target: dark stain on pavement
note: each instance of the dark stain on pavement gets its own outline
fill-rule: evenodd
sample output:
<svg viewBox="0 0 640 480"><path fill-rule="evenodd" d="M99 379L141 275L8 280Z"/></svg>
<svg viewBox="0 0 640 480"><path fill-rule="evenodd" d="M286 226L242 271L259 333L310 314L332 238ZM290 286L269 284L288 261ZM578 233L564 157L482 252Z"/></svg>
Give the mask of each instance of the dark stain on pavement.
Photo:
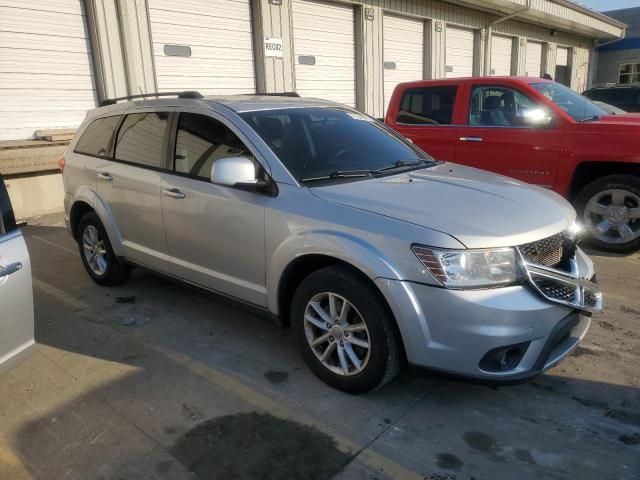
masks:
<svg viewBox="0 0 640 480"><path fill-rule="evenodd" d="M179 439L171 449L172 453L191 471L200 478L207 479L212 478L246 480L252 479L269 480L273 479L320 480L331 478L350 461L351 456L339 450L331 437L314 428L266 414L253 413L224 416L202 422Z"/></svg>
<svg viewBox="0 0 640 480"><path fill-rule="evenodd" d="M205 418L204 414L201 410L196 407L183 403L182 405L181 414L184 419L193 422L201 420Z"/></svg>
<svg viewBox="0 0 640 480"><path fill-rule="evenodd" d="M448 470L458 470L464 465L463 461L453 454L444 452L446 453L441 453L437 454L437 465L441 468Z"/></svg>
<svg viewBox="0 0 640 480"><path fill-rule="evenodd" d="M571 352L570 356L575 357L581 357L585 355L599 356L600 354L594 350L586 347L578 346Z"/></svg>
<svg viewBox="0 0 640 480"><path fill-rule="evenodd" d="M571 398L578 403L586 407L604 410L609 407L608 403L600 400L590 399L582 397L572 396Z"/></svg>
<svg viewBox="0 0 640 480"><path fill-rule="evenodd" d="M635 433L631 434L624 434L619 436L618 439L621 442L627 445L639 445L640 443L640 434L638 433Z"/></svg>
<svg viewBox="0 0 640 480"><path fill-rule="evenodd" d="M270 382L275 384L279 384L284 382L288 380L289 376L288 372L270 370L264 373L264 377Z"/></svg>
<svg viewBox="0 0 640 480"><path fill-rule="evenodd" d="M532 464L536 464L535 460L534 459L529 450L523 449L515 449L514 454L517 459L525 463Z"/></svg>
<svg viewBox="0 0 640 480"><path fill-rule="evenodd" d="M621 311L625 313L627 313L640 317L640 311L631 307L625 306L626 305L621 305L620 308Z"/></svg>
<svg viewBox="0 0 640 480"><path fill-rule="evenodd" d="M485 454L493 461L498 462L503 462L507 460L499 454L501 451L495 439L489 435L483 432L471 431L463 433L463 439L467 445L473 449Z"/></svg>
<svg viewBox="0 0 640 480"><path fill-rule="evenodd" d="M603 401L587 399L573 396L572 399L584 406L596 409L602 410L605 416L613 419L625 424L640 427L640 414L619 409L615 409L609 408L609 404Z"/></svg>

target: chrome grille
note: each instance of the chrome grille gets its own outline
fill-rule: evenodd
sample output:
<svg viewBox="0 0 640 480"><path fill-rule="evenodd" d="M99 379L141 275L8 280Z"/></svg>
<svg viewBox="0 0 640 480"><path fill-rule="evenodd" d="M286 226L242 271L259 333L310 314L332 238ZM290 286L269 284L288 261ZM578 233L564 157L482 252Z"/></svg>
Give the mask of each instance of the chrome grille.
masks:
<svg viewBox="0 0 640 480"><path fill-rule="evenodd" d="M542 292L547 297L565 302L572 303L576 302L577 293L577 289L576 285L562 283L554 279L542 277L533 277L532 279L534 283Z"/></svg>
<svg viewBox="0 0 640 480"><path fill-rule="evenodd" d="M562 232L547 238L522 245L518 247L525 261L529 263L551 267L555 266L561 262L563 254L563 245L565 240L565 236Z"/></svg>

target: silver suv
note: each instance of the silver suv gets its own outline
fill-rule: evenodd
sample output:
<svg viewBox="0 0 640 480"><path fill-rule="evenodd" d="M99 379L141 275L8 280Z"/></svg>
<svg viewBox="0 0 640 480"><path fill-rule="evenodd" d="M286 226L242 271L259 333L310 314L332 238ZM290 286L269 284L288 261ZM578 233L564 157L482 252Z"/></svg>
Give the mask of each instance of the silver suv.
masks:
<svg viewBox="0 0 640 480"><path fill-rule="evenodd" d="M133 265L143 266L262 308L292 326L307 364L324 382L351 393L370 391L393 378L405 362L435 370L486 380L515 381L534 377L560 362L580 341L590 325L590 312L601 308L601 295L595 284L592 262L576 245L575 212L565 200L549 191L475 169L437 161L377 121L353 109L332 102L277 96L202 97L194 91L171 96L122 102L111 100L88 114L63 159L66 219L88 273L100 285L114 285L126 279Z"/></svg>

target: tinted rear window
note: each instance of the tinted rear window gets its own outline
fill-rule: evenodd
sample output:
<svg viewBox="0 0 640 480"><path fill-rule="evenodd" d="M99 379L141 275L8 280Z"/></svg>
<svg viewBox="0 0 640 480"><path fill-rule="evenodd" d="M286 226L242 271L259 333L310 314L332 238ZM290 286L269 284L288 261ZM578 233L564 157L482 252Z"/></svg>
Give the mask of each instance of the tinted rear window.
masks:
<svg viewBox="0 0 640 480"><path fill-rule="evenodd" d="M451 125L457 87L455 86L435 86L433 87L427 87L413 88L405 91L403 95L399 111L397 117L397 122L408 124L437 125Z"/></svg>
<svg viewBox="0 0 640 480"><path fill-rule="evenodd" d="M160 168L162 161L163 142L167 124L168 112L147 112L149 113L128 114L119 130L116 144L115 159L153 167Z"/></svg>
<svg viewBox="0 0 640 480"><path fill-rule="evenodd" d="M90 123L83 133L76 145L74 152L89 155L102 157L107 155L110 141L114 130L121 116L111 116L97 119Z"/></svg>
<svg viewBox="0 0 640 480"><path fill-rule="evenodd" d="M10 200L2 176L0 176L0 236L10 232L17 228L15 219Z"/></svg>

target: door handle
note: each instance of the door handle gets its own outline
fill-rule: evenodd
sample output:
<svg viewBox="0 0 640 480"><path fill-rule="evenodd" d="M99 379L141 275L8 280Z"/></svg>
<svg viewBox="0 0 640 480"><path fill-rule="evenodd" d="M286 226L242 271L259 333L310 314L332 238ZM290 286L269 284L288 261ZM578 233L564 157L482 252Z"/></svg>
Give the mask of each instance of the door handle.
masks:
<svg viewBox="0 0 640 480"><path fill-rule="evenodd" d="M105 181L113 181L113 177L108 173L104 172L101 172L97 174L98 178Z"/></svg>
<svg viewBox="0 0 640 480"><path fill-rule="evenodd" d="M3 267L1 265L0 268L0 278L10 275L21 270L23 267L22 263L18 262L16 262Z"/></svg>
<svg viewBox="0 0 640 480"><path fill-rule="evenodd" d="M484 140L480 137L460 137L459 139L460 141L469 142L474 142L479 143L477 142L481 142Z"/></svg>
<svg viewBox="0 0 640 480"><path fill-rule="evenodd" d="M185 194L176 188L171 188L173 189L164 189L163 191L163 195L164 195L171 198L180 199L185 198Z"/></svg>

